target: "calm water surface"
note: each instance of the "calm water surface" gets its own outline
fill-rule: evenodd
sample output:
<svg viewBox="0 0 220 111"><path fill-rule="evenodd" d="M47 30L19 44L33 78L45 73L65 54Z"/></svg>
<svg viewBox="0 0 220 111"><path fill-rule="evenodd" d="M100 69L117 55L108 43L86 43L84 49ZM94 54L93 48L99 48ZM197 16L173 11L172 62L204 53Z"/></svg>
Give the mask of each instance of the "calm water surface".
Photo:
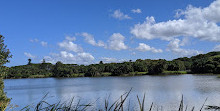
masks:
<svg viewBox="0 0 220 111"><path fill-rule="evenodd" d="M142 98L145 92L146 96L146 108L150 107L151 102L155 103L155 108L161 108L165 110L176 110L179 105L182 95L184 95L184 104L189 107L196 106L198 109L202 105L206 98L208 97L206 104L213 105L220 105L220 79L215 76L201 75L192 75L180 75L158 76L146 76L124 77L95 77L91 78L87 77L77 78L50 78L28 79L5 79L5 89L8 97L12 98L11 104L18 105L20 109L26 106L26 105L35 104L40 101L45 94L49 93L46 99L50 102L54 103L56 101L67 101L74 97L76 102L80 99L82 103L87 103L94 102L93 107L99 109L104 109L104 100L110 95L109 101L112 102L119 98L123 94L133 88L127 102L124 104L128 106L130 100L130 109L135 109L137 106L137 94Z"/></svg>

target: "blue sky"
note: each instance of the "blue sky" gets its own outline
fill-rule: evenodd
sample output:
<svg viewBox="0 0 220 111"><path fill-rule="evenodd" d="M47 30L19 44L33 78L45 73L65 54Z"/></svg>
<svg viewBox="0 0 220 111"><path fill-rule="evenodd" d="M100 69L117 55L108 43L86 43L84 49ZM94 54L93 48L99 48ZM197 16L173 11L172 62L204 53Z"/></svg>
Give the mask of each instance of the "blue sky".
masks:
<svg viewBox="0 0 220 111"><path fill-rule="evenodd" d="M39 63L43 58L48 62L56 63L58 60L67 63L88 64L97 63L101 60L105 62L119 62L140 59L158 59L160 58L169 60L180 57L187 56L189 57L201 53L206 53L212 51L220 51L220 43L220 0L134 0L64 0L21 0L17 1L13 0L0 0L1 7L0 28L0 34L5 36L5 41L13 56L7 66L11 66L27 64L27 59L31 58L34 63Z"/></svg>

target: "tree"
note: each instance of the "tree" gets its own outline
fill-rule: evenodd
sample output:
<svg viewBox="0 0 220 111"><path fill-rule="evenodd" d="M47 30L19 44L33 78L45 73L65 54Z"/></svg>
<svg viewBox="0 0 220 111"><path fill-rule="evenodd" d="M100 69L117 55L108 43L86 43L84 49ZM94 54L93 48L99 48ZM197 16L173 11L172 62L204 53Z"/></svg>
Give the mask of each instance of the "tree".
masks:
<svg viewBox="0 0 220 111"><path fill-rule="evenodd" d="M12 57L12 55L10 53L9 49L7 49L7 45L4 44L4 38L1 34L0 37L0 66L2 66L6 63L10 61L8 59Z"/></svg>
<svg viewBox="0 0 220 111"><path fill-rule="evenodd" d="M141 72L146 72L147 70L147 66L143 63L145 62L139 62L137 61L133 63L133 67L134 71Z"/></svg>
<svg viewBox="0 0 220 111"><path fill-rule="evenodd" d="M31 65L31 59L29 57L28 61L28 65Z"/></svg>
<svg viewBox="0 0 220 111"><path fill-rule="evenodd" d="M167 70L170 71L174 71L185 70L186 69L185 66L184 62L179 60L172 60L174 61L169 61L167 64Z"/></svg>
<svg viewBox="0 0 220 111"><path fill-rule="evenodd" d="M153 60L149 66L148 69L148 73L151 74L158 74L162 73L165 68L166 60L160 59L158 60Z"/></svg>
<svg viewBox="0 0 220 111"><path fill-rule="evenodd" d="M100 72L99 71L96 67L92 66L91 65L85 74L86 77L91 77L100 76Z"/></svg>
<svg viewBox="0 0 220 111"><path fill-rule="evenodd" d="M214 73L219 74L220 74L220 66L219 64L216 68Z"/></svg>
<svg viewBox="0 0 220 111"><path fill-rule="evenodd" d="M44 59L43 58L42 63L46 63L46 60Z"/></svg>
<svg viewBox="0 0 220 111"><path fill-rule="evenodd" d="M6 67L2 66L6 63L9 62L9 58L13 57L12 56L10 53L9 49L7 49L7 47L4 43L4 38L1 34L0 36L0 71L1 75L0 80L0 101L1 107L0 105L0 110L4 110L7 106L8 102L9 104L10 99L6 97L6 95L4 91L4 83L2 77L2 76L5 72Z"/></svg>
<svg viewBox="0 0 220 111"><path fill-rule="evenodd" d="M99 64L103 64L103 61L100 61Z"/></svg>
<svg viewBox="0 0 220 111"><path fill-rule="evenodd" d="M130 74L128 73L133 72L133 69L131 65L126 63L120 63L122 64L117 64L117 66L113 69L111 73L112 73L112 76L119 76L123 74Z"/></svg>
<svg viewBox="0 0 220 111"><path fill-rule="evenodd" d="M53 76L56 77L61 77L61 75L63 67L63 63L59 61L55 64L53 71Z"/></svg>

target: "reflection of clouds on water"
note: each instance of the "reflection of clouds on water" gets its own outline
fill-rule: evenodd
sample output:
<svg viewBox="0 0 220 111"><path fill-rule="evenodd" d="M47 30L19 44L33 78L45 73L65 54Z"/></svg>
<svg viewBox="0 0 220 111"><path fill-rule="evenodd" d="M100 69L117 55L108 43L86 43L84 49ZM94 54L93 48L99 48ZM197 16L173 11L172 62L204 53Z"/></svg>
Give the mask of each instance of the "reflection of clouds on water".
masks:
<svg viewBox="0 0 220 111"><path fill-rule="evenodd" d="M160 108L168 110L176 110L181 100L181 96L184 95L184 105L188 105L189 109L196 105L196 109L200 108L204 101L207 96L208 98L207 104L215 105L219 105L220 101L220 80L216 76L194 75L173 75L171 76L147 76L125 77L99 77L91 78L87 77L83 78L61 78L57 79L53 78L29 79L18 79L14 80L6 79L5 82L5 89L7 93L7 96L13 98L11 102L22 106L26 105L30 103L38 102L45 94L49 92L48 102L52 102L60 100L64 102L70 100L74 97L74 102L77 103L80 99L80 103L84 104L93 103L93 108L98 109L103 109L105 100L110 94L109 102L110 104L117 100L123 94L133 88L125 104L124 108L128 107L130 100L130 109L137 109L138 107L137 94L142 100L144 93L146 94L145 105L148 110L152 102L155 104L154 109Z"/></svg>

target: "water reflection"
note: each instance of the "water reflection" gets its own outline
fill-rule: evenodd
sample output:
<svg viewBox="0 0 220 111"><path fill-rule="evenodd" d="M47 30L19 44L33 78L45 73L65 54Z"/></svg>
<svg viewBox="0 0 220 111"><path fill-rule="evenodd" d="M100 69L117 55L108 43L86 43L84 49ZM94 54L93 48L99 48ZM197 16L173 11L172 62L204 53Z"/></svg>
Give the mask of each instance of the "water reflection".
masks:
<svg viewBox="0 0 220 111"><path fill-rule="evenodd" d="M7 93L7 96L12 98L12 104L17 104L21 108L32 103L36 103L46 94L49 92L48 102L52 102L60 100L64 101L69 100L73 97L75 97L75 103L80 98L82 103L95 102L94 107L99 108L104 108L104 100L110 95L109 101L112 102L118 99L121 95L133 88L133 89L126 103L124 103L128 105L130 100L132 105L131 108L137 104L137 100L136 96L138 95L142 98L144 93L146 93L146 106L150 107L151 102L155 103L159 106L163 106L163 109L169 110L174 109L178 106L182 95L184 95L184 104L188 104L189 107L196 106L199 108L203 103L206 97L208 97L207 104L219 105L220 101L220 84L220 80L216 76L198 75L175 75L171 76L147 76L125 77L101 77L91 78L87 77L83 78L50 78L28 79L5 79L5 89Z"/></svg>

